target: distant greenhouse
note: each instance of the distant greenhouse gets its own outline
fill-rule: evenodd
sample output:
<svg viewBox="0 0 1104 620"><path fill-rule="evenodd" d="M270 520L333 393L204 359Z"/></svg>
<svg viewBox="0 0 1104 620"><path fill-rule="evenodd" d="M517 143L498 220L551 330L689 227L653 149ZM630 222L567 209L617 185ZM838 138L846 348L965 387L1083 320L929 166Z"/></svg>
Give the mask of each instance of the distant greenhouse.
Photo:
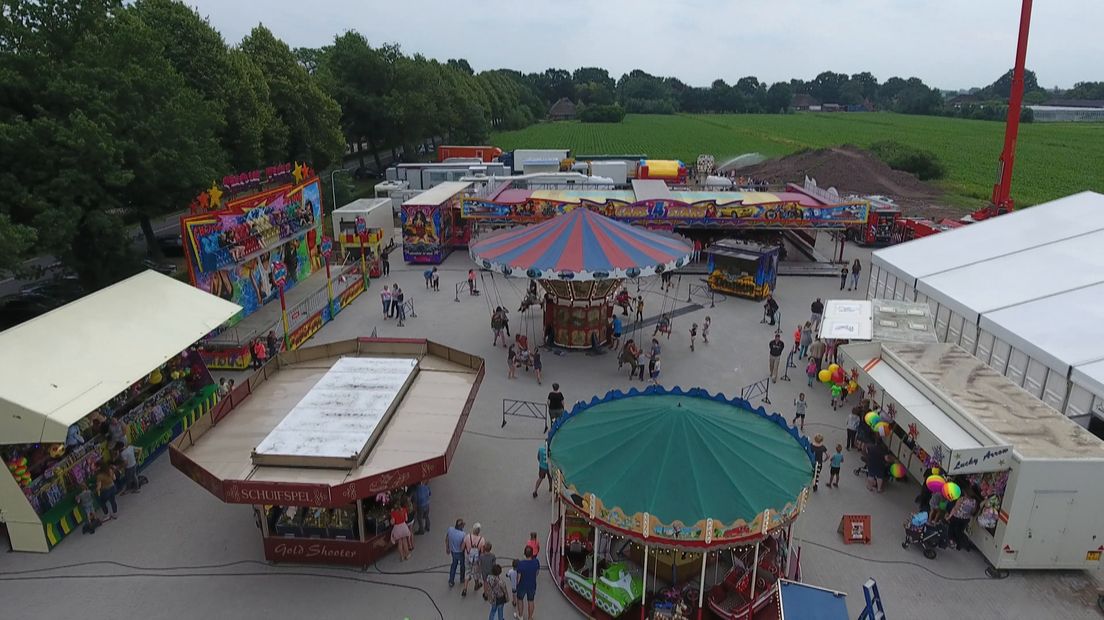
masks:
<svg viewBox="0 0 1104 620"><path fill-rule="evenodd" d="M1032 110L1034 122L1104 122L1104 107L1078 107L1064 106L1034 105L1028 107Z"/></svg>

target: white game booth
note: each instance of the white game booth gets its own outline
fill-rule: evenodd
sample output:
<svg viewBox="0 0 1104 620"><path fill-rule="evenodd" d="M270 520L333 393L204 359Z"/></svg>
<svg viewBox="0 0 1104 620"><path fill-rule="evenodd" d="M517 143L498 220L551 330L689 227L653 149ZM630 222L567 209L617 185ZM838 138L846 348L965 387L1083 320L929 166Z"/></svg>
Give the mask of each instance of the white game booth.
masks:
<svg viewBox="0 0 1104 620"><path fill-rule="evenodd" d="M989 575L1002 577L1008 569L1098 569L1104 545L1104 442L1019 387L957 345L942 343L870 343L849 344L841 348L840 366L859 369L859 383L873 402L879 404L881 417L895 424L893 433L885 440L891 452L905 465L911 477L919 481L927 465L938 463L949 476L963 476L980 490L982 502L967 531L972 541L990 564Z"/></svg>
<svg viewBox="0 0 1104 620"><path fill-rule="evenodd" d="M934 329L931 311L928 304L889 299L867 300L827 300L818 334L821 339L853 342L862 341L889 342L938 342Z"/></svg>
<svg viewBox="0 0 1104 620"><path fill-rule="evenodd" d="M1044 402L1100 435L1104 430L1104 194L1085 192L985 221L873 252L867 297L927 302L935 315L936 333L941 341L957 344Z"/></svg>

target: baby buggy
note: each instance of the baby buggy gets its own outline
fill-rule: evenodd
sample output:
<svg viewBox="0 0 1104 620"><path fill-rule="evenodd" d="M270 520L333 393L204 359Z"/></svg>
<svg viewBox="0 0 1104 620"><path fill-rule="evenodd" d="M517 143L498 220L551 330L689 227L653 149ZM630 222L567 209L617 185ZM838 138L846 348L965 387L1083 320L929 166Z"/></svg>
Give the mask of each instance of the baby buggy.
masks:
<svg viewBox="0 0 1104 620"><path fill-rule="evenodd" d="M917 516L913 515L904 525L905 537L902 543L902 548L906 549L911 545L915 544L922 548L924 556L929 559L934 559L937 555L936 549L946 548L948 540L948 528L944 522L933 523L925 521L917 525Z"/></svg>

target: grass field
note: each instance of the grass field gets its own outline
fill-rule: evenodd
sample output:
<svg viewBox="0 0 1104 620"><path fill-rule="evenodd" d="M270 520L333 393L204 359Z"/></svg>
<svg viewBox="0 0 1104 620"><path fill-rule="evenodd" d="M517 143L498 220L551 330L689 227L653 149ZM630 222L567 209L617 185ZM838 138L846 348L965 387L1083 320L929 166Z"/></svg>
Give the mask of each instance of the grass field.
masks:
<svg viewBox="0 0 1104 620"><path fill-rule="evenodd" d="M571 148L576 154L641 153L658 158L677 158L691 164L700 153L712 154L720 161L749 151L771 156L783 155L802 149L850 144L864 146L886 138L935 152L948 169L947 177L938 183L946 191L950 202L973 206L989 198L996 174L997 162L1003 141L1004 123L882 113L848 114L803 113L788 115L628 115L622 124L584 124L576 122L541 123L518 131L495 133L491 142L507 151L517 148ZM1021 207L1085 190L1104 192L1104 123L1042 123L1021 125L1012 196Z"/></svg>

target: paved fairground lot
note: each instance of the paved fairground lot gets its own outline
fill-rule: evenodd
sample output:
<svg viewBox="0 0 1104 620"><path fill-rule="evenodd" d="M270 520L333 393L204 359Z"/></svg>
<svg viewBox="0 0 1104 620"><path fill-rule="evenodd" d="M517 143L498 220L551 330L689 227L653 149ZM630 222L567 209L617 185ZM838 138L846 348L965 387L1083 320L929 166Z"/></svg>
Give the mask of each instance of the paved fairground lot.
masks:
<svg viewBox="0 0 1104 620"><path fill-rule="evenodd" d="M523 371L515 381L506 378L505 349L492 347L488 305L502 302L511 312L511 331L524 331L516 311L525 280L506 283L500 278L478 298L463 292L455 303L453 285L463 280L470 263L465 252L454 253L441 268L441 292L425 291L421 268L394 261L388 283L399 282L418 313L402 327L382 318L379 300L380 281L313 339L315 343L368 335L426 337L487 358L487 374L448 475L432 482L432 533L418 537L411 562L400 564L394 553L369 570L266 563L250 507L224 504L174 469L165 456L145 471L151 482L140 494L121 497L120 516L91 536L73 534L50 554L0 553L0 617L16 619L300 618L447 619L486 618L489 609L480 596L460 597L459 588L448 589L444 531L458 517L481 523L500 560L517 556L532 529L545 536L553 512L548 492L531 499L542 426L536 419L514 418L501 428L503 398L542 401L555 380L570 402L634 385L617 367L615 354L544 354L544 386ZM917 548L901 549L902 527L917 490L913 484L892 484L884 495L873 495L854 474L857 458L849 452L839 490L820 487L798 524L804 581L845 592L852 618L862 610L862 582L876 577L889 620L1099 618L1096 575L1078 572L1025 572L998 581L986 578L981 554L947 550L928 561ZM708 299L695 299L706 307L674 318L671 340L663 340L663 386L699 386L731 395L767 374L767 343L773 331L761 323L761 304L728 298L710 308ZM832 412L823 388L807 388L801 368L788 370L793 380L772 385L768 408L792 417L792 400L803 390L810 401L806 433L823 433L830 447L844 440L844 411ZM838 278L784 277L777 289L787 343L798 320L805 320L813 297L839 298ZM537 616L544 619L579 618L543 572L537 591ZM844 546L836 529L842 513L870 513L873 523L872 544ZM656 278L642 281L647 319L666 307ZM689 351L688 328L708 315L712 318L711 342ZM675 308L686 306L688 284L701 285L700 276L682 277ZM862 258L867 276L869 251L848 247L847 259ZM841 294L861 298L861 291ZM527 330L536 339L540 328Z"/></svg>

